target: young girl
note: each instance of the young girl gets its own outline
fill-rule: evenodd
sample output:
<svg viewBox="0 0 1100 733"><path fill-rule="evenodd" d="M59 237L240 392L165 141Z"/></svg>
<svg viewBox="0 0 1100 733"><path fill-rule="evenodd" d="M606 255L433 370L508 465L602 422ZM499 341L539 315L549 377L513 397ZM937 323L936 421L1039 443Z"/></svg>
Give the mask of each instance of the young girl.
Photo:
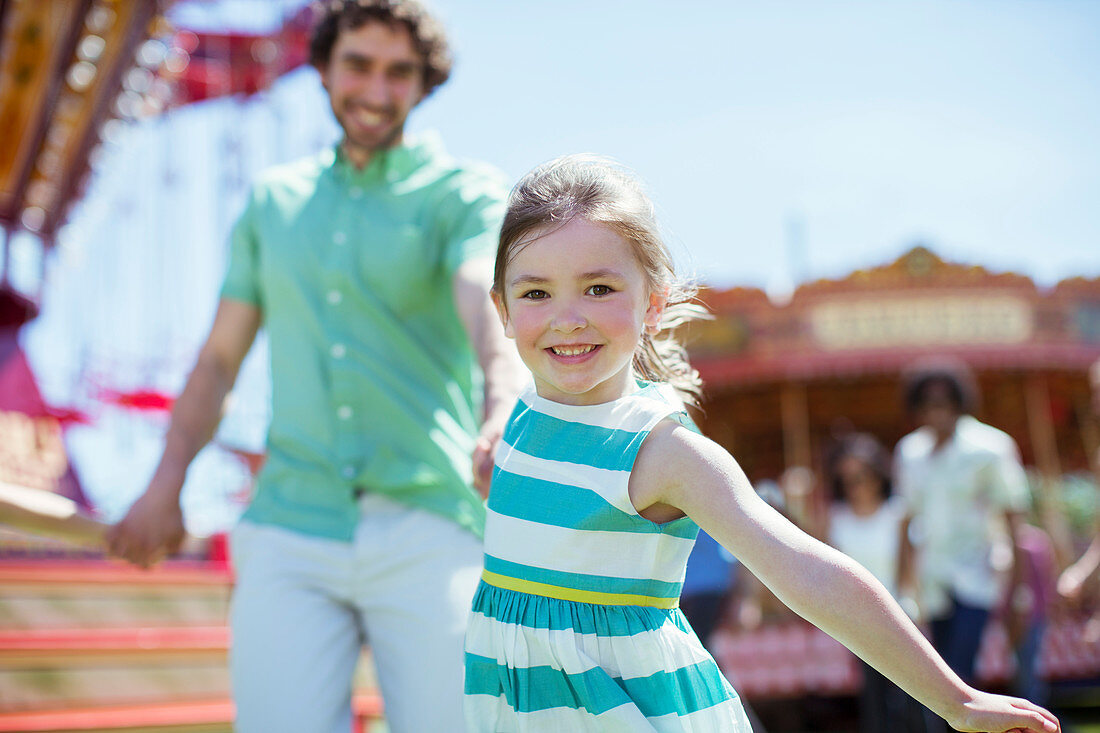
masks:
<svg viewBox="0 0 1100 733"><path fill-rule="evenodd" d="M466 712L470 731L682 731L750 733L739 699L676 607L686 561L699 525L727 548L792 608L833 635L962 731L1059 731L1055 717L1029 702L979 692L955 677L874 577L843 555L802 533L759 498L727 452L692 429L681 400L698 394L699 382L678 345L662 331L698 314L675 284L670 259L657 233L651 205L634 179L609 162L587 157L565 157L529 173L514 189L501 233L493 294L503 325L534 377L534 389L522 397L498 447L485 534L485 570L474 602L466 642Z"/></svg>
<svg viewBox="0 0 1100 733"><path fill-rule="evenodd" d="M829 511L828 542L868 570L895 596L900 530L905 511L899 500L891 495L891 470L889 454L877 439L866 433L849 433L838 440L828 455L826 463L826 483L831 487L834 501ZM860 695L860 733L923 733L927 730L923 708L890 681L865 662L861 664L862 680ZM908 611L912 616L917 610L914 602Z"/></svg>

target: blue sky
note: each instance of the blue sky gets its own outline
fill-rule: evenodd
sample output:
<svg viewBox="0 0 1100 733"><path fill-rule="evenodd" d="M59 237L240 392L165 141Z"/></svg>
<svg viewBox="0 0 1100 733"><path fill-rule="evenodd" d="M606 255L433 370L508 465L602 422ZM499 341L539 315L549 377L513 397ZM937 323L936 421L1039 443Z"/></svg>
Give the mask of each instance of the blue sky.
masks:
<svg viewBox="0 0 1100 733"><path fill-rule="evenodd" d="M1089 0L898 0L890 3L852 0L711 1L677 4L647 0L566 0L501 3L484 0L434 0L456 46L457 66L453 80L417 110L410 129L438 128L455 154L492 161L514 178L549 157L579 151L612 155L633 168L649 183L680 264L705 282L721 285L756 285L780 292L805 279L832 277L891 260L920 240L946 258L1026 273L1045 286L1074 275L1100 276L1100 3ZM302 0L189 0L173 11L183 26L264 31Z"/></svg>
<svg viewBox="0 0 1100 733"><path fill-rule="evenodd" d="M1100 2L1036 2L705 2L674 5L650 0L494 3L471 0L437 0L436 6L454 36L458 64L452 82L418 110L411 127L440 129L454 153L491 160L514 178L546 158L584 150L611 155L634 168L648 182L680 263L710 283L755 285L780 291L803 278L840 277L854 268L887 262L921 240L948 259L1027 273L1044 285L1072 275L1100 276Z"/></svg>

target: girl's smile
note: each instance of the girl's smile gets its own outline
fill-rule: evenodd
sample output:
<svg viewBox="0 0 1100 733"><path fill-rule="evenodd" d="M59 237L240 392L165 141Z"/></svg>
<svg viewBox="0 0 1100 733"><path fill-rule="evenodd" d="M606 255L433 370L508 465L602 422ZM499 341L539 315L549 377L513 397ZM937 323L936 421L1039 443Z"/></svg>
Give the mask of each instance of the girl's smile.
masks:
<svg viewBox="0 0 1100 733"><path fill-rule="evenodd" d="M597 350L599 346L590 344L588 345L578 345L574 346L564 345L549 347L549 351L560 360L567 361L573 363L585 360Z"/></svg>
<svg viewBox="0 0 1100 733"><path fill-rule="evenodd" d="M596 404L616 399L635 390L632 359L644 330L657 328L665 297L652 293L644 273L633 252L633 245L607 226L576 217L560 228L539 232L519 248L506 269L504 294L493 294L508 336L515 339L520 356L534 375L537 392L545 398L569 404Z"/></svg>

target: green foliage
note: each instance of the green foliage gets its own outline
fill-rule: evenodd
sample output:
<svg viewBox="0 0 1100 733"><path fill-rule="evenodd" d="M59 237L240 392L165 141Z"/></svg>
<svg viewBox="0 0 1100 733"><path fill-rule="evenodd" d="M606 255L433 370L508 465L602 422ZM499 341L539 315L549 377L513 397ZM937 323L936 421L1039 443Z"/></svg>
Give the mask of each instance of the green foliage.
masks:
<svg viewBox="0 0 1100 733"><path fill-rule="evenodd" d="M1077 538L1087 540L1091 537L1094 530L1097 514L1100 509L1100 488L1091 474L1087 473L1064 474L1050 489L1050 493L1056 498L1056 505L1053 509L1062 513L1067 519L1070 528ZM1040 485L1041 479L1037 473L1029 472L1028 477L1031 494L1037 506L1045 494Z"/></svg>

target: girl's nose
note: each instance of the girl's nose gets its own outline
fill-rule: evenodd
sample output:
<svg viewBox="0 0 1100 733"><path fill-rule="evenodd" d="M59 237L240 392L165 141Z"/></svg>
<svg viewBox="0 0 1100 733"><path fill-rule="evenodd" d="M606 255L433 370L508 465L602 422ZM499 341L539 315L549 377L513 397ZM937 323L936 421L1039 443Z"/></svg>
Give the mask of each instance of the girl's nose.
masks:
<svg viewBox="0 0 1100 733"><path fill-rule="evenodd" d="M565 304L555 312L551 327L556 331L563 333L568 333L582 329L588 324L580 310L571 304Z"/></svg>

